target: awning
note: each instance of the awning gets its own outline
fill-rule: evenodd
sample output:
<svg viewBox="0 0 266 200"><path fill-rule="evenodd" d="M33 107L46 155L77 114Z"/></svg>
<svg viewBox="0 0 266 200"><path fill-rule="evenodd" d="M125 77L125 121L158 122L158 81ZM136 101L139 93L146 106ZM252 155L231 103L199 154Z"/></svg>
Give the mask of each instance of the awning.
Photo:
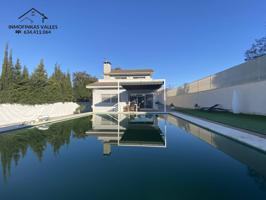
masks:
<svg viewBox="0 0 266 200"><path fill-rule="evenodd" d="M135 81L133 82L120 82L120 84L124 89L129 90L156 90L160 88L164 83L163 81Z"/></svg>

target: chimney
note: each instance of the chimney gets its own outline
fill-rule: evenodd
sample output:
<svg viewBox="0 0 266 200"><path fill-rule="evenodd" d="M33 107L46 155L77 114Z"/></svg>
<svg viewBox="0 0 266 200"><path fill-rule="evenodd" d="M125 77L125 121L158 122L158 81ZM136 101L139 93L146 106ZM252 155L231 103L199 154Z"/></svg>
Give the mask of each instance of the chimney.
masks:
<svg viewBox="0 0 266 200"><path fill-rule="evenodd" d="M104 78L109 78L110 77L109 74L111 71L111 62L110 62L106 60L105 62L104 60L104 66L103 64L104 69L103 70L104 74Z"/></svg>

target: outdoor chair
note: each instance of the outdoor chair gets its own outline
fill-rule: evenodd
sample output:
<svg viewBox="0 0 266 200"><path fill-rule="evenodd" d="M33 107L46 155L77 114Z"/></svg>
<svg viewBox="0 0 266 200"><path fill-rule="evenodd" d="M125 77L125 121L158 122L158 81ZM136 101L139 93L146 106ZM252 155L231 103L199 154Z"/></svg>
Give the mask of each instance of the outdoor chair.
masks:
<svg viewBox="0 0 266 200"><path fill-rule="evenodd" d="M137 109L136 110L137 107L135 103L131 102L129 106L129 111L136 111Z"/></svg>
<svg viewBox="0 0 266 200"><path fill-rule="evenodd" d="M225 112L228 111L228 110L221 107L221 104L216 104L210 107L203 107L199 108L199 110L208 111L208 112L217 111Z"/></svg>

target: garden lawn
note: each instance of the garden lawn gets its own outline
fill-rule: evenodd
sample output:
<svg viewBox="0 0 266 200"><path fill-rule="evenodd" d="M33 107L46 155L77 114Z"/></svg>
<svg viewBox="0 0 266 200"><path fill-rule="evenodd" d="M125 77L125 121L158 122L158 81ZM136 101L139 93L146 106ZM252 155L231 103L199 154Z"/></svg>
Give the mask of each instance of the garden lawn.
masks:
<svg viewBox="0 0 266 200"><path fill-rule="evenodd" d="M182 113L190 115L201 118L220 123L234 127L266 135L266 116L255 115L245 114L234 114L229 112L225 112L211 111L213 112L198 110L192 109L176 108L176 111L182 112Z"/></svg>

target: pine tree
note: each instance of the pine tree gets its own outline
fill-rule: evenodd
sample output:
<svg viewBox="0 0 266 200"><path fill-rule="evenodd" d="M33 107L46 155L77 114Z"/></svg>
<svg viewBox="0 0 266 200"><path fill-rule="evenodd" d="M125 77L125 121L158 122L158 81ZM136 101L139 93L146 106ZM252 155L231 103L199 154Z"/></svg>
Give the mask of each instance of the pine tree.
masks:
<svg viewBox="0 0 266 200"><path fill-rule="evenodd" d="M32 102L31 96L31 92L32 88L34 88L29 79L29 75L28 70L26 66L24 66L21 76L21 81L20 81L17 93L18 93L18 98L16 100L17 103L27 104L31 103L35 103L36 102Z"/></svg>
<svg viewBox="0 0 266 200"><path fill-rule="evenodd" d="M60 68L61 67L57 64L56 63L53 74L52 75L49 80L49 87L48 91L50 99L50 101L55 102L60 102L64 101L64 94L65 96L63 89L64 75Z"/></svg>
<svg viewBox="0 0 266 200"><path fill-rule="evenodd" d="M9 63L11 63L10 68L11 70L9 80L9 85L7 90L9 99L8 100L9 103L15 103L19 102L21 94L21 67L19 59L18 58L15 65L13 68L12 59L13 58L11 57ZM12 56L12 54L10 54L11 56Z"/></svg>
<svg viewBox="0 0 266 200"><path fill-rule="evenodd" d="M44 62L42 58L39 64L32 74L29 84L30 84L30 92L28 96L30 97L30 103L40 104L42 103L46 103L48 99L48 93L47 89L48 83L47 73L44 66Z"/></svg>
<svg viewBox="0 0 266 200"><path fill-rule="evenodd" d="M34 104L38 104L60 102L73 101L75 94L75 101L88 101L91 97L91 91L86 90L86 85L97 80L96 78L91 76L85 72L78 72L74 74L73 87L72 86L71 76L69 72L65 73L62 72L59 65L56 63L53 74L48 78L43 59L42 58L40 62L34 71L31 75L25 65L22 70L21 64L19 59L17 59L15 65L13 65L12 51L9 51L8 45L6 45L4 53L4 57L2 67L2 71L0 79L0 103L11 103ZM74 86L75 90L72 90Z"/></svg>
<svg viewBox="0 0 266 200"><path fill-rule="evenodd" d="M8 84L8 73L9 69L7 68L9 68L8 59L8 43L5 48L4 54L4 58L2 66L1 82L1 86L0 89L3 90L7 88Z"/></svg>
<svg viewBox="0 0 266 200"><path fill-rule="evenodd" d="M21 68L20 60L18 58L17 60L14 68L13 75L14 83L19 84L22 79Z"/></svg>
<svg viewBox="0 0 266 200"><path fill-rule="evenodd" d="M72 101L73 99L73 91L72 86L70 73L68 72L67 71L66 80L66 90L65 88L66 92L65 91L66 95L66 101Z"/></svg>
<svg viewBox="0 0 266 200"><path fill-rule="evenodd" d="M26 66L24 66L22 73L22 80L24 81L28 81L29 79L29 74L28 70Z"/></svg>
<svg viewBox="0 0 266 200"><path fill-rule="evenodd" d="M13 85L13 72L12 74L13 67L12 52L10 49L10 54L8 54L8 45L6 45L4 56L4 59L2 67L1 82L1 91L2 89L0 96L1 97L0 100L1 103L13 103L13 101L12 96L14 91L12 89Z"/></svg>
<svg viewBox="0 0 266 200"><path fill-rule="evenodd" d="M72 88L71 77L69 72L66 73L68 74L63 74L61 84L63 93L62 98L63 96L63 100L67 102L72 101L73 97Z"/></svg>
<svg viewBox="0 0 266 200"><path fill-rule="evenodd" d="M8 80L7 86L10 87L12 87L13 79L14 66L13 63L12 50L11 48L9 55L8 64L8 68L7 72Z"/></svg>
<svg viewBox="0 0 266 200"><path fill-rule="evenodd" d="M31 77L31 79L34 81L38 81L36 82L41 81L46 82L47 80L47 73L44 66L44 62L42 58L39 64L33 73Z"/></svg>

